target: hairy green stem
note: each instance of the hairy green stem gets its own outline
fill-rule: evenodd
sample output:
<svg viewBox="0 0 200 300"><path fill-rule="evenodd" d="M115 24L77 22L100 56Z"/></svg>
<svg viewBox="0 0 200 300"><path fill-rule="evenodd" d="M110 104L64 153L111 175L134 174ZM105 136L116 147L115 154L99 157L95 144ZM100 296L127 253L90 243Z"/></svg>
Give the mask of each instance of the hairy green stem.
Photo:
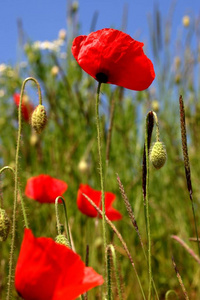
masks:
<svg viewBox="0 0 200 300"><path fill-rule="evenodd" d="M33 81L37 85L39 97L39 103L42 104L42 100L40 86L38 82L35 78L31 77L27 77L23 82L20 95L20 99L18 111L18 130L17 143L15 161L15 171L14 182L15 180L14 187L14 200L13 209L12 230L12 235L11 246L9 262L9 268L8 283L7 298L5 299L10 300L11 296L12 274L13 270L14 250L16 225L16 217L17 201L19 186L18 182L19 174L19 159L20 143L22 128L22 102L26 83L29 81ZM23 213L24 217L26 214L22 198L21 199ZM28 229L28 224L26 224L26 217L25 219L25 225Z"/></svg>
<svg viewBox="0 0 200 300"><path fill-rule="evenodd" d="M148 248L148 264L149 282L148 299L150 300L151 298L152 280L152 276L151 257L151 239L150 224L149 205L149 158L148 139L148 116L146 120L145 133L145 144L146 162L146 206L145 204L146 212L147 230Z"/></svg>
<svg viewBox="0 0 200 300"><path fill-rule="evenodd" d="M61 229L59 216L58 211L58 202L60 198L61 200L64 208L65 220L66 226L68 239L70 248L72 249L72 244L70 234L68 218L67 213L66 205L64 199L60 196L58 196L55 201L55 211L56 215L57 225L58 234L61 234Z"/></svg>
<svg viewBox="0 0 200 300"><path fill-rule="evenodd" d="M153 114L156 124L156 141L159 142L160 140L160 139L159 124L157 115L154 111Z"/></svg>
<svg viewBox="0 0 200 300"><path fill-rule="evenodd" d="M106 249L107 244L106 237L106 233L105 206L105 194L104 187L103 170L102 161L101 144L101 140L100 123L99 112L100 94L101 82L98 83L96 102L96 117L97 135L98 148L99 160L99 168L100 176L101 190L101 194L102 212L102 217L103 235L104 253L105 257L106 267L106 284L107 282L107 268Z"/></svg>
<svg viewBox="0 0 200 300"><path fill-rule="evenodd" d="M165 300L168 300L169 299L169 295L172 294L172 293L176 295L176 299L179 299L176 292L173 290L168 290L165 295Z"/></svg>

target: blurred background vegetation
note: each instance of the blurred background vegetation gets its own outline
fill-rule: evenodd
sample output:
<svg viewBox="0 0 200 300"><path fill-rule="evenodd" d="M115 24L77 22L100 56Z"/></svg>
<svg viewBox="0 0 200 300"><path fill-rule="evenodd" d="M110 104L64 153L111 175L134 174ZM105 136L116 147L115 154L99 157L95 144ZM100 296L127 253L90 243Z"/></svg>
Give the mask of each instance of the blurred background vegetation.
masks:
<svg viewBox="0 0 200 300"><path fill-rule="evenodd" d="M199 226L200 194L200 161L199 157L200 141L200 103L199 99L200 83L200 49L199 20L183 19L184 39L178 35L175 46L171 44L171 14L165 23L156 9L149 18L151 45L145 46L146 54L152 46L153 62L157 69L155 82L149 89L141 92L134 92L110 85L102 85L101 104L103 154L105 162L112 103L114 102L114 115L108 168L104 163L106 190L116 194L115 206L123 215L123 219L115 223L127 244L131 252L145 291L148 289L148 270L137 235L130 221L119 190L115 174L118 173L133 209L144 244L147 244L142 193L142 162L144 139L145 118L148 111L153 110L157 113L160 125L161 141L165 144L168 158L165 166L160 171L150 167L150 215L152 239L152 260L153 275L161 300L168 290L175 290L180 300L184 298L170 259L173 255L191 300L200 298L200 287L199 283L200 271L198 264L170 235L179 235L197 254L197 243L189 241L189 237L195 237L195 232L192 211L186 185L182 152L179 115L179 95L182 94L185 104L189 151L197 223ZM96 224L95 220L81 214L76 205L77 192L80 183L90 184L94 189L100 190L95 119L95 102L97 82L82 70L71 55L71 44L74 37L74 32L78 32L80 24L77 20L78 6L73 4L69 16L71 20L67 33L62 29L58 34L58 40L52 41L31 42L28 38L22 45L27 60L13 66L0 64L0 167L7 165L14 167L17 131L17 108L13 99L13 94L19 92L23 81L26 77L33 76L38 80L42 88L43 100L48 116L48 123L43 133L38 137L27 122L23 122L22 139L20 154L20 184L23 192L28 178L41 174L47 174L67 182L68 189L64 196L67 205L70 225L76 251L85 259L87 243L90 249L89 265L102 275L104 270L102 254L102 232L101 220ZM44 204L25 198L30 226L36 236L45 236L54 238L57 234L54 205ZM109 239L116 247L123 289L124 299L141 299L139 287L129 261L120 243L111 230L109 230ZM7 171L1 175L1 203L11 218L13 206L13 175ZM0 299L5 299L11 236L8 240L0 245ZM21 209L18 204L17 238L15 255L17 259L23 234L23 225ZM29 100L35 107L38 103L37 91L30 82L25 90ZM89 299L101 299L101 288L97 288L89 292ZM171 294L168 299L176 299L176 296ZM18 299L15 291L12 299ZM114 299L118 298L113 288ZM155 142L155 131L151 140ZM64 223L64 216L61 209L61 214ZM192 42L195 36L196 43Z"/></svg>

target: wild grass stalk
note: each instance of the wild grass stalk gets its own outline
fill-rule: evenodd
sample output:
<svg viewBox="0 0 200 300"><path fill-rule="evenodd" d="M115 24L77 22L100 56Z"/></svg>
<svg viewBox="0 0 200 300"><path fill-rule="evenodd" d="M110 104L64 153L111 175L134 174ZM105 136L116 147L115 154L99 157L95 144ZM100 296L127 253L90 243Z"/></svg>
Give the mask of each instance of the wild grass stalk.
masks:
<svg viewBox="0 0 200 300"><path fill-rule="evenodd" d="M186 177L187 187L189 194L190 199L191 201L193 216L195 227L195 231L197 239L198 249L199 255L200 257L200 243L198 234L197 223L195 213L193 197L193 192L191 178L190 164L189 159L187 143L186 123L185 122L185 113L183 97L181 96L179 97L180 115L180 124L181 128L182 148L184 160L185 172Z"/></svg>
<svg viewBox="0 0 200 300"><path fill-rule="evenodd" d="M173 257L172 256L172 261L174 269L176 273L178 280L183 292L184 296L185 299L188 300L189 300L188 294L183 283L181 276L178 270L177 266Z"/></svg>
<svg viewBox="0 0 200 300"><path fill-rule="evenodd" d="M107 223L115 233L122 244L123 247L130 261L133 268L139 285L142 295L143 299L147 299L146 298L141 282L137 271L132 257L128 248L125 241L124 240L122 236L117 229L113 223L105 216L105 219ZM87 195L83 194L84 196L89 202L98 212L103 218L103 213L96 205Z"/></svg>

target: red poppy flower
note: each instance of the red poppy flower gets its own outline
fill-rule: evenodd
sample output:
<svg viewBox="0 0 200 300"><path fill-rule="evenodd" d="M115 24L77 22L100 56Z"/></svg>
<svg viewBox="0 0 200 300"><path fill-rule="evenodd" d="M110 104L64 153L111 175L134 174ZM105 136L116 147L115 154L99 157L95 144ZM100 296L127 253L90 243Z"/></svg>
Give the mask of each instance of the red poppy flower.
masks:
<svg viewBox="0 0 200 300"><path fill-rule="evenodd" d="M27 100L26 99L27 96L25 96L22 101L22 115L25 121L28 122L32 113L34 109L33 105ZM16 93L13 96L14 101L18 108L19 105L20 99L20 94Z"/></svg>
<svg viewBox="0 0 200 300"><path fill-rule="evenodd" d="M84 214L90 217L96 217L98 216L98 212L96 210L89 202L84 196L83 193L86 195L99 207L101 199L101 191L98 191L93 189L88 185L80 184L77 197L77 205L80 211ZM105 192L105 208L106 216L112 221L117 220L121 220L122 216L117 210L112 207L112 203L114 202L116 196L112 193L110 192Z"/></svg>
<svg viewBox="0 0 200 300"><path fill-rule="evenodd" d="M104 83L109 83L124 87L133 90L138 90L138 91L147 89L155 78L155 74L152 62L143 52L143 48L144 44L133 39L128 35L118 30L105 28L91 33L87 36L83 35L76 37L73 42L72 49L72 53L80 66L86 72L98 81Z"/></svg>
<svg viewBox="0 0 200 300"><path fill-rule="evenodd" d="M39 238L34 237L30 229L25 229L24 236L17 263L15 274L15 288L21 297L26 300L69 300L76 299L79 295L96 286L103 284L103 280L102 276L98 274L90 267L86 267L84 263L81 260L80 256L67 247L57 243L50 238L41 237Z"/></svg>
<svg viewBox="0 0 200 300"><path fill-rule="evenodd" d="M41 175L34 177L29 178L27 182L25 190L25 194L26 196L35 200L41 203L55 203L55 201L56 197L60 196L67 190L68 186L64 181L54 178L48 175L41 174Z"/></svg>

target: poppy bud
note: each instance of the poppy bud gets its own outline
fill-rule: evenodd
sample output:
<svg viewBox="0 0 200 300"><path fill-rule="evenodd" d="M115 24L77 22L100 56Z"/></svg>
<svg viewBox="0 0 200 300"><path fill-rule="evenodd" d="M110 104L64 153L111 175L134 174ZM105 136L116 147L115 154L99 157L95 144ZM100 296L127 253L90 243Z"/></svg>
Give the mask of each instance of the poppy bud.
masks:
<svg viewBox="0 0 200 300"><path fill-rule="evenodd" d="M37 134L35 132L31 135L30 140L30 145L32 146L36 146L38 142L38 139L39 141Z"/></svg>
<svg viewBox="0 0 200 300"><path fill-rule="evenodd" d="M158 110L159 112L160 105L159 107L159 103L156 99L152 101L152 107L153 111L157 112Z"/></svg>
<svg viewBox="0 0 200 300"><path fill-rule="evenodd" d="M190 17L187 15L186 15L182 18L182 22L184 26L184 27L188 27L190 24Z"/></svg>
<svg viewBox="0 0 200 300"><path fill-rule="evenodd" d="M51 75L55 77L56 76L58 75L59 71L58 65L57 67L56 65L52 67L51 71Z"/></svg>
<svg viewBox="0 0 200 300"><path fill-rule="evenodd" d="M56 243L64 245L68 247L70 247L69 243L67 239L64 235L60 234L58 235L57 235L55 240L56 242Z"/></svg>
<svg viewBox="0 0 200 300"><path fill-rule="evenodd" d="M78 2L79 1L74 1L71 6L71 11L72 13L76 13L78 9L78 5L79 7Z"/></svg>
<svg viewBox="0 0 200 300"><path fill-rule="evenodd" d="M90 167L89 163L84 159L83 159L79 162L78 167L79 171L82 173L87 173L89 171Z"/></svg>
<svg viewBox="0 0 200 300"><path fill-rule="evenodd" d="M39 104L35 109L33 112L31 120L31 125L38 134L40 134L43 130L46 125L47 121L47 118L45 108L44 106Z"/></svg>
<svg viewBox="0 0 200 300"><path fill-rule="evenodd" d="M58 36L60 40L65 40L66 38L66 30L65 29L61 29L59 32L59 36Z"/></svg>
<svg viewBox="0 0 200 300"><path fill-rule="evenodd" d="M158 169L159 169L164 165L166 161L167 155L165 147L162 142L157 141L153 146L150 153L150 160L155 168Z"/></svg>
<svg viewBox="0 0 200 300"><path fill-rule="evenodd" d="M4 209L0 209L0 241L4 241L6 240L9 233L10 225L10 220L6 213Z"/></svg>

